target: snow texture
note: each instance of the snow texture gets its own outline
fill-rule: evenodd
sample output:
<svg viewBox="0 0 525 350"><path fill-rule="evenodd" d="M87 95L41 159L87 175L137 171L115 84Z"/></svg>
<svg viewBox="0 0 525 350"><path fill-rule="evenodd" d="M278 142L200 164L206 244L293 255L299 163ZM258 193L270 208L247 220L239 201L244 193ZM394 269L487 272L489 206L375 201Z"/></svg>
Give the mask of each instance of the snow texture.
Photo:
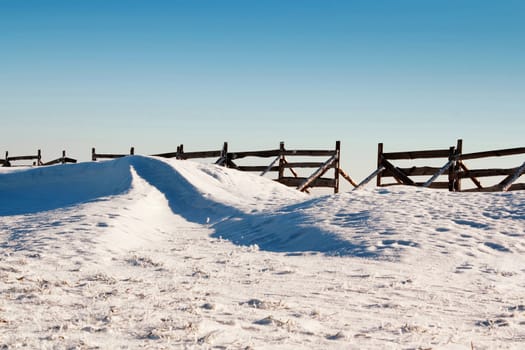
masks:
<svg viewBox="0 0 525 350"><path fill-rule="evenodd" d="M337 195L309 196L262 177L195 162L132 156L112 161L14 170L4 169L0 172L0 348L115 349L137 348L258 349L521 349L525 340L525 193L458 193L403 187L357 191Z"/></svg>

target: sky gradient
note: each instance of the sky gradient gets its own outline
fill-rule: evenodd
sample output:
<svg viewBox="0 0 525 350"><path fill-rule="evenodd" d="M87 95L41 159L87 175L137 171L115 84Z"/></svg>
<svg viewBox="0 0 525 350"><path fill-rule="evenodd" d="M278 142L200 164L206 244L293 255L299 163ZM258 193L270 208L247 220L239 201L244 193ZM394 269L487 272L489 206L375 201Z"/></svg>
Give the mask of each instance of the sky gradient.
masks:
<svg viewBox="0 0 525 350"><path fill-rule="evenodd" d="M359 180L374 170L377 142L385 142L385 150L447 148L463 137L465 151L524 146L525 78L525 1L486 1L480 0L320 1L299 0L239 1L155 1L72 0L64 1L0 0L0 115L2 124L1 153L25 154L41 148L46 159L57 158L63 148L80 160L88 160L92 146L105 152L126 152L132 144L140 154L172 151L182 142L188 150L217 149L227 140L233 150L275 148L282 139L289 147L330 148L340 139L343 146L343 168Z"/></svg>

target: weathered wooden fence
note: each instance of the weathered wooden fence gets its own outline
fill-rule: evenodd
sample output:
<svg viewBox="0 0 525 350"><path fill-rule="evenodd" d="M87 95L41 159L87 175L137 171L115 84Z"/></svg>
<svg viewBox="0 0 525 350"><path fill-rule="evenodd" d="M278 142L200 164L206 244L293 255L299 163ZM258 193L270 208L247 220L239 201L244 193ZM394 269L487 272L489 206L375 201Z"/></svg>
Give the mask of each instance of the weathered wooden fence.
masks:
<svg viewBox="0 0 525 350"><path fill-rule="evenodd" d="M242 171L257 172L262 176L275 173L274 180L307 193L310 188L319 187L332 188L335 193L339 192L340 177L346 180L356 189L360 189L375 178L377 187L400 185L416 186L468 192L474 191L483 192L525 190L525 183L516 183L525 172L525 161L516 167L504 168L472 168L467 165L467 161L496 157L504 157L525 155L525 147L494 150L463 154L463 140L458 140L456 146L441 149L392 152L385 152L383 143L378 144L377 169L357 185L340 166L341 152L341 142L337 141L334 149L323 150L309 149L287 149L282 141L278 148L266 150L234 152L229 152L227 141L220 150L187 152L182 144L173 152L154 154L153 156L168 158L187 159L211 158L215 160L215 164ZM42 151L38 150L36 155L11 156L6 151L4 159L0 159L0 166L12 166L13 162L29 160L36 166L70 163L76 163L75 159L67 157L64 150L61 157L47 162L42 161ZM97 153L95 148L92 148L91 157L93 161L104 159L113 159L136 154L132 146L128 154ZM394 164L399 161L408 161L432 160L441 166L430 165L404 167ZM479 178L489 178L505 177L494 185L485 185ZM267 158L272 159L270 163L252 165L254 159ZM471 180L473 188L464 188L464 180ZM252 164L241 164L244 159L252 159ZM322 161L309 159L323 157ZM291 161L293 157L302 158L296 161ZM326 175L333 170L333 176ZM424 177L424 181L416 180Z"/></svg>
<svg viewBox="0 0 525 350"><path fill-rule="evenodd" d="M21 161L27 160L34 161L34 165L42 165L41 156L41 150L37 150L37 154L35 155L14 156L9 156L9 152L7 151L6 150L5 157L5 158L3 162L3 166L12 166L12 162Z"/></svg>
<svg viewBox="0 0 525 350"><path fill-rule="evenodd" d="M94 148L92 148L92 161L96 161L100 159L115 159L123 157L130 155L134 155L134 147L131 147L130 149L130 153L128 154L110 154L96 153L96 149Z"/></svg>
<svg viewBox="0 0 525 350"><path fill-rule="evenodd" d="M211 151L186 152L183 145L178 146L176 152L163 153L153 155L159 157L183 159L210 158L217 158L215 164L242 171L257 172L262 176L274 172L278 174L275 180L287 186L296 187L298 190L308 192L308 188L318 187L333 188L335 194L339 191L339 176L341 176L355 186L355 182L351 179L349 175L340 168L340 142L336 141L335 149L329 150L314 150L286 149L284 142L280 143L279 148L267 150L234 152L228 152L228 142L224 143L222 149ZM239 161L247 158L274 158L269 164L259 165L239 165ZM329 157L323 162L315 161L288 162L290 157ZM300 176L297 169L306 169L315 170L308 176ZM333 168L333 177L324 177L329 170ZM290 173L288 176L284 173L287 171Z"/></svg>
<svg viewBox="0 0 525 350"><path fill-rule="evenodd" d="M26 160L33 161L32 165L37 166L46 166L56 164L75 163L78 161L72 158L66 157L66 153L64 150L62 153L62 157L56 159L51 161L45 162L42 161L42 155L41 150L37 150L37 154L35 155L13 156L9 156L9 152L7 150L5 154L5 159L0 159L0 164L5 167L13 166L13 162L23 161Z"/></svg>
<svg viewBox="0 0 525 350"><path fill-rule="evenodd" d="M520 166L509 168L496 168L474 169L469 169L465 163L465 161L469 160L496 157L505 157L525 154L525 148L516 148L495 150L472 153L464 154L459 154L456 167L455 176L455 190L462 191L461 179L470 179L476 188L463 190L464 191L493 192L502 191L525 190L525 183L515 183L525 172L525 160ZM483 186L479 178L494 177L498 177L505 176L503 180L496 184L491 186Z"/></svg>
<svg viewBox="0 0 525 350"><path fill-rule="evenodd" d="M377 169L355 188L359 189L375 178L377 187L397 185L405 185L444 189L451 191L481 191L486 192L520 190L525 189L525 184L518 184L514 183L525 173L525 162L517 167L501 169L468 169L465 163L466 160L525 154L525 148L517 148L487 151L466 154L462 154L463 140L458 140L456 146L452 146L447 149L427 150L396 152L384 152L384 143L378 143ZM403 160L416 160L418 159L443 159L444 165L440 167L426 166L399 167L394 165L392 161ZM484 187L478 177L493 177L495 176L506 176L502 181L495 185ZM462 179L468 179L473 182L476 188L462 189ZM431 176L425 182L418 182L412 178L414 176ZM396 182L384 183L383 178L393 178ZM435 181L442 176L448 176L447 181Z"/></svg>
<svg viewBox="0 0 525 350"><path fill-rule="evenodd" d="M42 163L41 165L47 166L57 164L73 163L77 163L77 160L66 156L66 151L62 151L62 156L56 159L46 162Z"/></svg>

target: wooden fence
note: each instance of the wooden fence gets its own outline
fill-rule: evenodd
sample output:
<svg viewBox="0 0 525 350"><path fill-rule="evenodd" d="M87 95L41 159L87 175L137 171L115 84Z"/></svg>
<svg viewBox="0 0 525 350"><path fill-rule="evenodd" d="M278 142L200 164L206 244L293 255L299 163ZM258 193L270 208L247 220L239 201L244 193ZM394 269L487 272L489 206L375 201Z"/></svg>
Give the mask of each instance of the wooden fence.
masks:
<svg viewBox="0 0 525 350"><path fill-rule="evenodd" d="M134 147L131 147L130 149L130 153L128 154L110 154L96 153L96 149L94 148L92 148L92 161L96 161L100 159L115 159L123 157L130 155L134 155Z"/></svg>
<svg viewBox="0 0 525 350"><path fill-rule="evenodd" d="M518 184L514 183L525 173L525 162L517 167L501 169L470 169L465 165L465 160L477 159L525 154L525 148L517 148L496 150L464 154L462 153L463 141L458 139L456 146L452 146L447 149L395 152L385 153L383 143L378 143L377 169L355 188L359 189L375 178L378 187L397 185L405 185L444 189L451 191L487 192L521 190L525 190L525 184ZM425 166L397 167L391 162L398 160L416 160L419 159L442 159L445 164L441 167ZM506 176L501 182L491 186L483 186L478 177L494 177L496 176ZM462 189L462 179L470 179L476 188ZM431 176L425 182L418 182L412 178L414 176ZM383 178L393 178L396 182L384 183ZM448 176L447 181L435 181L442 176Z"/></svg>
<svg viewBox="0 0 525 350"><path fill-rule="evenodd" d="M461 192L461 179L470 179L476 188L464 190L463 191L468 191L491 192L502 191L525 190L525 183L515 183L525 172L525 161L520 166L509 168L469 169L464 161L469 160L496 157L502 157L520 155L525 154L525 148L518 148L504 149L464 154L459 154L456 165L455 178L456 184L455 189ZM506 176L498 183L491 186L483 186L479 178L494 177Z"/></svg>
<svg viewBox="0 0 525 350"><path fill-rule="evenodd" d="M9 152L7 150L5 154L5 159L0 159L0 165L7 167L13 166L13 162L23 161L26 160L33 161L33 166L46 166L55 164L76 163L77 160L67 157L65 151L62 152L62 157L46 162L42 162L42 157L41 150L37 150L37 154L35 155L13 156L9 156Z"/></svg>
<svg viewBox="0 0 525 350"><path fill-rule="evenodd" d="M318 187L333 188L335 194L339 191L339 183L341 177L349 182L356 189L360 189L375 178L377 187L400 185L416 186L468 192L476 191L483 192L525 190L525 183L516 183L525 172L525 161L516 167L504 168L472 168L466 163L470 160L525 155L525 147L494 150L463 154L463 140L458 140L456 145L442 149L393 152L385 152L383 143L378 143L377 169L357 185L348 174L342 170L340 165L341 153L341 142L337 141L334 149L323 150L307 149L287 149L284 142L280 143L278 148L266 150L234 152L229 151L227 141L220 150L187 152L182 144L173 152L153 154L158 157L184 159L200 159L210 158L215 159L215 164L242 171L257 172L262 176L275 173L274 180L306 192L311 188ZM62 157L43 163L40 149L36 155L20 156L11 156L6 151L4 159L0 159L0 166L12 166L13 162L28 160L33 161L33 165L40 166L69 163L76 163L76 159L68 158L63 150ZM91 157L94 162L100 159L113 159L136 154L132 146L128 154L97 153L92 147ZM432 165L404 167L396 166L395 162L402 161L429 160L440 162L438 166ZM252 159L271 158L271 162L263 164L241 164L243 159ZM485 185L479 178L493 178L505 177L494 185ZM469 180L473 184L473 188L464 188L464 180ZM324 157L322 160L303 159ZM296 161L290 161L295 157L302 158ZM333 175L326 175L333 170ZM416 180L424 177L424 181Z"/></svg>
<svg viewBox="0 0 525 350"><path fill-rule="evenodd" d="M224 143L222 149L214 151L186 152L183 145L179 145L176 152L157 154L155 156L170 158L184 159L207 158L217 158L215 164L242 171L257 172L262 176L273 172L277 173L275 180L287 186L296 187L298 190L308 192L308 188L317 187L333 188L335 194L339 191L339 176L341 176L355 186L355 184L348 174L341 169L340 164L340 142L336 141L335 149L329 150L314 150L286 149L284 141L280 143L279 148L267 150L232 152L228 152L228 142ZM242 165L238 162L247 158L271 158L272 160L269 164L259 165ZM314 161L289 162L290 157L329 157L324 162ZM306 169L315 170L308 176L300 176L297 169ZM333 177L324 177L327 172L333 169ZM285 172L289 172L288 176Z"/></svg>
<svg viewBox="0 0 525 350"><path fill-rule="evenodd" d="M294 187L301 191L308 192L309 188L318 187L333 188L335 194L339 191L339 176L348 181L354 186L356 185L349 175L340 168L340 141L337 141L334 150L316 150L286 149L284 141L280 143L279 148L267 150L232 152L228 151L228 143L225 141L221 150L187 152L182 144L178 146L175 152L162 153L152 155L157 157L183 159L200 159L211 158L216 159L215 164L226 167L236 169L241 171L256 172L263 176L273 172L277 173L275 180L287 186ZM238 162L247 158L274 158L269 164L259 165L242 165ZM98 154L93 147L92 152L92 161L105 158L110 159L127 156L123 154ZM314 161L289 162L290 157L329 157L324 162ZM308 176L300 176L297 169L314 171ZM328 178L324 175L333 168L333 176ZM134 154L133 146L129 154Z"/></svg>

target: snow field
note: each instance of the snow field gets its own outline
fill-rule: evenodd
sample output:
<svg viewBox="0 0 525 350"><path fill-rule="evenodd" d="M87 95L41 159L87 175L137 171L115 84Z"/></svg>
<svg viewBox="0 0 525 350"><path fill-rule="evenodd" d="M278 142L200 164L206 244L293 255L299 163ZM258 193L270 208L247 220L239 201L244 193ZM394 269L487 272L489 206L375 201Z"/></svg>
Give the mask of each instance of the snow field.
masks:
<svg viewBox="0 0 525 350"><path fill-rule="evenodd" d="M318 197L306 196L269 180L232 170L184 161L167 161L144 157L129 157L115 161L19 171L0 175L0 345L9 348L145 348L308 349L312 348L389 349L520 349L525 339L525 195L521 193L487 194L455 193L407 188L377 189Z"/></svg>

